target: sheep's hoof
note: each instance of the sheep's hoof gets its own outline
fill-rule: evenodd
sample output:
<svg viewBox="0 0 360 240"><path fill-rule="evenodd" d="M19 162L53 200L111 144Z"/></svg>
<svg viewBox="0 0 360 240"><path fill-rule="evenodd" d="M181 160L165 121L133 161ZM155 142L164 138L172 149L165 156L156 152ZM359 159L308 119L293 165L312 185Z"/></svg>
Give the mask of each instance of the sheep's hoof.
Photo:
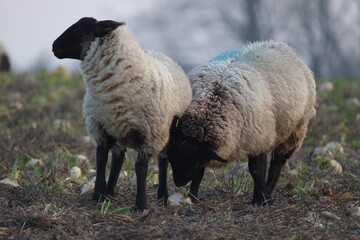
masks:
<svg viewBox="0 0 360 240"><path fill-rule="evenodd" d="M168 205L168 196L169 198L168 193L167 193L163 195L163 205L166 206Z"/></svg>
<svg viewBox="0 0 360 240"><path fill-rule="evenodd" d="M136 205L133 209L132 207L132 211L135 212L142 212L148 207L144 206L140 206Z"/></svg>
<svg viewBox="0 0 360 240"><path fill-rule="evenodd" d="M147 198L143 199L139 198L141 199L136 199L135 208L136 206L135 211L141 211L141 212L147 208L147 203L146 199Z"/></svg>
<svg viewBox="0 0 360 240"><path fill-rule="evenodd" d="M158 188L157 191L157 197L158 199L163 198L163 197L168 195L167 191L161 190L163 189Z"/></svg>
<svg viewBox="0 0 360 240"><path fill-rule="evenodd" d="M200 203L200 198L199 200L198 196L195 196L191 194L189 194L189 197L192 203L196 204Z"/></svg>
<svg viewBox="0 0 360 240"><path fill-rule="evenodd" d="M163 199L163 205L166 206L167 206L168 202L168 193L167 193L165 194L164 194L161 196L158 195L158 199Z"/></svg>
<svg viewBox="0 0 360 240"><path fill-rule="evenodd" d="M266 197L265 201L263 197L260 198L257 198L252 200L252 204L254 205L263 206L268 206L266 205L271 206L273 203L273 199L269 198L271 197Z"/></svg>
<svg viewBox="0 0 360 240"><path fill-rule="evenodd" d="M92 196L92 199L97 202L100 202L104 200L105 198L106 197L102 194L94 192Z"/></svg>
<svg viewBox="0 0 360 240"><path fill-rule="evenodd" d="M113 197L115 197L115 195L114 191L108 191L110 192L106 192L106 196Z"/></svg>
<svg viewBox="0 0 360 240"><path fill-rule="evenodd" d="M162 197L163 201L164 206L167 206L168 200L168 191L165 191L161 190L158 188L157 194L157 198L160 199L161 199Z"/></svg>

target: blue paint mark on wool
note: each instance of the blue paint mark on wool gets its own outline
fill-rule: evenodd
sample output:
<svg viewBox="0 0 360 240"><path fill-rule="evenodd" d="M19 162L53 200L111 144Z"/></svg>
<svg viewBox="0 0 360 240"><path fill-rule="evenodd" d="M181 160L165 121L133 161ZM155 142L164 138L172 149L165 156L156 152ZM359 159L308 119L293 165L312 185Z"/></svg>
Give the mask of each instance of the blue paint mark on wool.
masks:
<svg viewBox="0 0 360 240"><path fill-rule="evenodd" d="M245 48L245 46L242 46L242 47L234 49L229 50L225 52L210 60L209 63L213 62L222 61L231 60L235 61L239 61L240 60L242 55Z"/></svg>

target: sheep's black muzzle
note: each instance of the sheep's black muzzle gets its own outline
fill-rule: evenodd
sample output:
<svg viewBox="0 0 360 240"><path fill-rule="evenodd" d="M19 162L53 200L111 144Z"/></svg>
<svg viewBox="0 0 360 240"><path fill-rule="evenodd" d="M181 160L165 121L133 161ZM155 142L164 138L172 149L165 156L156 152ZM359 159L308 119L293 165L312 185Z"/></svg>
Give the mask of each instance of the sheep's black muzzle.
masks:
<svg viewBox="0 0 360 240"><path fill-rule="evenodd" d="M64 54L65 52L64 50L57 48L53 45L52 51L57 58L61 59L65 58Z"/></svg>
<svg viewBox="0 0 360 240"><path fill-rule="evenodd" d="M186 184L192 180L191 176L186 176L186 174L182 175L184 174L175 174L174 172L173 176L174 182L177 187L181 187L186 185Z"/></svg>
<svg viewBox="0 0 360 240"><path fill-rule="evenodd" d="M53 42L52 47L52 51L57 58L62 59L66 58L66 51L63 46L62 48L60 45L62 45L57 41L60 39L57 39Z"/></svg>
<svg viewBox="0 0 360 240"><path fill-rule="evenodd" d="M64 59L66 57L63 55L63 51L59 51L53 50L53 52L56 57L60 59Z"/></svg>

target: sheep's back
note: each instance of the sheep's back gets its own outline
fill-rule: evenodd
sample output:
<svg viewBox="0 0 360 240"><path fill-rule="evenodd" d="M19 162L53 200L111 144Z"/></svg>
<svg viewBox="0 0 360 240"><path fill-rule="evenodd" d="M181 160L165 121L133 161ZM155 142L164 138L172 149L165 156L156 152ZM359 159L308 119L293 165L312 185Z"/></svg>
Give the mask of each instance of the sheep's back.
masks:
<svg viewBox="0 0 360 240"><path fill-rule="evenodd" d="M315 88L315 81L311 72L308 68L293 50L285 44L270 41L268 42L259 42L248 46L247 50L244 51L243 61L257 70L269 84L269 88L273 97L275 118L276 122L276 131L280 142L285 139L303 123L308 123L309 119L314 115L315 111L314 107L316 95Z"/></svg>

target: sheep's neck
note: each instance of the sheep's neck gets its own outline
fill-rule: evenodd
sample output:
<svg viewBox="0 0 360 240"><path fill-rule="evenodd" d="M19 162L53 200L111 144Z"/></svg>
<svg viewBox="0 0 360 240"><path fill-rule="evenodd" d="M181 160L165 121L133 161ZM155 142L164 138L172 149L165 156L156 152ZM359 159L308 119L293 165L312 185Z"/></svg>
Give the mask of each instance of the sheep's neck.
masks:
<svg viewBox="0 0 360 240"><path fill-rule="evenodd" d="M145 58L144 53L136 42L132 38L131 33L125 29L120 29L115 31L107 37L94 39L96 40L91 43L90 47L84 60L81 65L85 78L85 84L89 87L95 84L103 83L111 78L116 79L116 82L125 82L130 83L136 80L139 85L139 80L143 79L143 75L146 69L145 68L144 60Z"/></svg>

